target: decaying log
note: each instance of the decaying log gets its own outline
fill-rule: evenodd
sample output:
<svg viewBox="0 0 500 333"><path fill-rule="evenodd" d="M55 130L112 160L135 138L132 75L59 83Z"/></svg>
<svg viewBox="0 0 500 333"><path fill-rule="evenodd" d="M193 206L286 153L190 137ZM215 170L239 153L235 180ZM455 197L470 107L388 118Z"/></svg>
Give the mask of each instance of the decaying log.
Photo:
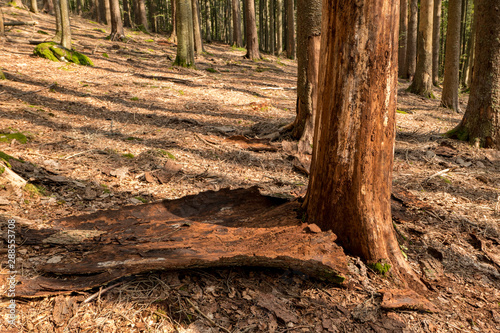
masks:
<svg viewBox="0 0 500 333"><path fill-rule="evenodd" d="M45 244L50 246L40 248L40 262L35 265L36 270L51 277L40 276L33 279L22 279L16 289L17 296L34 297L90 289L125 276L149 271L233 266L272 267L297 270L312 276L342 284L346 275L347 261L342 249L335 244L336 236L330 232L322 232L315 226L302 224L297 213L300 203L261 195L257 188L211 191L175 200L167 200L151 204L126 207L120 210L102 211L87 215L63 218L54 222L52 229L37 230L31 227L24 228L19 234L24 244ZM57 247L61 248L57 256L51 255Z"/></svg>
<svg viewBox="0 0 500 333"><path fill-rule="evenodd" d="M0 160L0 184L9 184L16 188L24 188L24 187L27 183L27 181L18 175L9 168L4 162Z"/></svg>

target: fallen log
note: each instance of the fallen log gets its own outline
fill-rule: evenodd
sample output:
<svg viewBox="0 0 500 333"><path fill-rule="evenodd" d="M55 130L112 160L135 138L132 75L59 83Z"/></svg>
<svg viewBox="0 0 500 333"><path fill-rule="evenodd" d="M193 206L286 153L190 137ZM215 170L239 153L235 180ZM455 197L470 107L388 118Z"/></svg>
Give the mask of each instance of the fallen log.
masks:
<svg viewBox="0 0 500 333"><path fill-rule="evenodd" d="M261 195L256 187L248 189L211 191L175 200L168 200L151 204L126 207L120 210L102 211L87 215L65 218L55 221L53 229L38 230L31 227L23 228L20 237L25 246L32 244L46 244L40 250L35 268L38 272L49 275L32 278L21 278L16 288L16 296L37 297L86 290L105 284L125 276L156 270L169 270L237 266L260 267L273 267L300 271L311 276L342 284L347 274L347 261L342 249L335 244L336 236L331 232L322 232L314 225L302 224L296 211L301 204Z"/></svg>
<svg viewBox="0 0 500 333"><path fill-rule="evenodd" d="M33 26L38 24L38 22L36 21L12 21L10 22L4 22L4 26L13 26L28 25Z"/></svg>

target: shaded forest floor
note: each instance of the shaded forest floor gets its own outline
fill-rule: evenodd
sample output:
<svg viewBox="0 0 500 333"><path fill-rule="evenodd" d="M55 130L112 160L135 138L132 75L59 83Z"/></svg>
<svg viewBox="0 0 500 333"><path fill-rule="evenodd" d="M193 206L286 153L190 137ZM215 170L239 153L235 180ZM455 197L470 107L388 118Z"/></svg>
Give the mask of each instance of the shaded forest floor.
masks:
<svg viewBox="0 0 500 333"><path fill-rule="evenodd" d="M293 167L286 137L272 143L276 151L253 151L226 139L234 134L262 138L293 120L295 111L296 62L267 55L260 61L243 60L244 52L219 43L205 44L206 52L196 58L197 70L174 68L175 46L162 36L127 30L128 42L112 42L105 39L109 32L106 27L78 17L72 20L74 47L92 58L96 67L85 67L37 58L27 40L48 38L54 34L53 18L44 14L32 15L40 23L33 27L14 27L6 33L10 41L3 39L0 51L1 66L8 80L0 82L0 128L4 134L24 133L27 143L19 135L15 141L0 142L0 151L30 162L64 179L55 177L19 193L6 187L0 189L0 214L6 218L35 221L38 227L49 226L56 218L195 194L203 191L258 186L263 194L293 199L302 194L307 186L307 177ZM61 314L61 300L53 297L18 301L20 332L322 332L495 332L500 330L500 155L498 151L478 149L465 143L443 138L443 134L459 122L461 115L439 107L439 100L428 100L405 92L408 82L399 81L397 128L393 185L396 193L403 193L403 215L394 214L394 220L403 250L414 268L425 280L430 290L429 298L440 311L433 313L382 310L380 290L394 288L390 278L377 275L355 258L349 258L350 282L343 289L292 271L242 268L157 272L132 277L86 304L81 302L98 290L75 294L66 299L70 314ZM37 256L41 246L18 247L18 270L27 276L35 276L34 263L50 259ZM26 10L4 7L5 20L31 20ZM177 170L174 174L161 174L164 166L174 163ZM264 293L273 298L264 305L259 296ZM2 246L2 270L7 259L7 250ZM0 331L7 331L6 320L1 320ZM466 107L467 96L462 96L462 109ZM36 183L36 173L27 179ZM450 171L428 178L445 169ZM2 299L2 310L9 300Z"/></svg>

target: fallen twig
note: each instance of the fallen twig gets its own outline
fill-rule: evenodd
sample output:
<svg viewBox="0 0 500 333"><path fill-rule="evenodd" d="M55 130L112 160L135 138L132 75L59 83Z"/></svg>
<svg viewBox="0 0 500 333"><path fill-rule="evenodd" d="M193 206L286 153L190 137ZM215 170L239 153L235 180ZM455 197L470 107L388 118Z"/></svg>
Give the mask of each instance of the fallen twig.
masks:
<svg viewBox="0 0 500 333"><path fill-rule="evenodd" d="M65 160L67 160L73 157L84 154L88 152L90 152L96 149L90 149L85 151L84 151L70 155L63 158Z"/></svg>
<svg viewBox="0 0 500 333"><path fill-rule="evenodd" d="M85 304L91 301L95 298L112 289L124 283L124 281L118 283L101 290L100 290L96 293L92 295L83 301L82 304Z"/></svg>
<svg viewBox="0 0 500 333"><path fill-rule="evenodd" d="M448 168L440 171L430 176L424 180L424 183L429 181L431 179L435 177L443 175L447 173L456 169L458 167L451 167L453 168Z"/></svg>

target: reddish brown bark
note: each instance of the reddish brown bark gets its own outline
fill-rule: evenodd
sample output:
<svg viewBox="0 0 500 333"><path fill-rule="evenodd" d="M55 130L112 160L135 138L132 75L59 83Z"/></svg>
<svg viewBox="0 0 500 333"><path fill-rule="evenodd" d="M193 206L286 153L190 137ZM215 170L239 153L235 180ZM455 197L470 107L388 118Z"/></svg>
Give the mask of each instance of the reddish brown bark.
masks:
<svg viewBox="0 0 500 333"><path fill-rule="evenodd" d="M118 0L110 0L111 23L111 30L110 39L113 40L119 40L125 37L124 33L123 24L121 17L120 9L120 5Z"/></svg>
<svg viewBox="0 0 500 333"><path fill-rule="evenodd" d="M390 265L392 272L403 280L415 282L414 287L424 289L401 254L392 224L390 203L397 86L398 19L399 3L380 0L362 0L355 2L345 2L341 0L324 0L323 5L322 36L319 71L318 107L315 125L313 155L309 187L304 204L309 221L317 224L324 230L331 230L339 236L338 242L350 253L361 257L371 264L377 263Z"/></svg>
<svg viewBox="0 0 500 333"><path fill-rule="evenodd" d="M256 59L260 58L258 41L256 24L255 13L255 5L254 0L245 0L245 4L246 4L245 8L246 26L246 34L247 52L245 57L251 59Z"/></svg>

